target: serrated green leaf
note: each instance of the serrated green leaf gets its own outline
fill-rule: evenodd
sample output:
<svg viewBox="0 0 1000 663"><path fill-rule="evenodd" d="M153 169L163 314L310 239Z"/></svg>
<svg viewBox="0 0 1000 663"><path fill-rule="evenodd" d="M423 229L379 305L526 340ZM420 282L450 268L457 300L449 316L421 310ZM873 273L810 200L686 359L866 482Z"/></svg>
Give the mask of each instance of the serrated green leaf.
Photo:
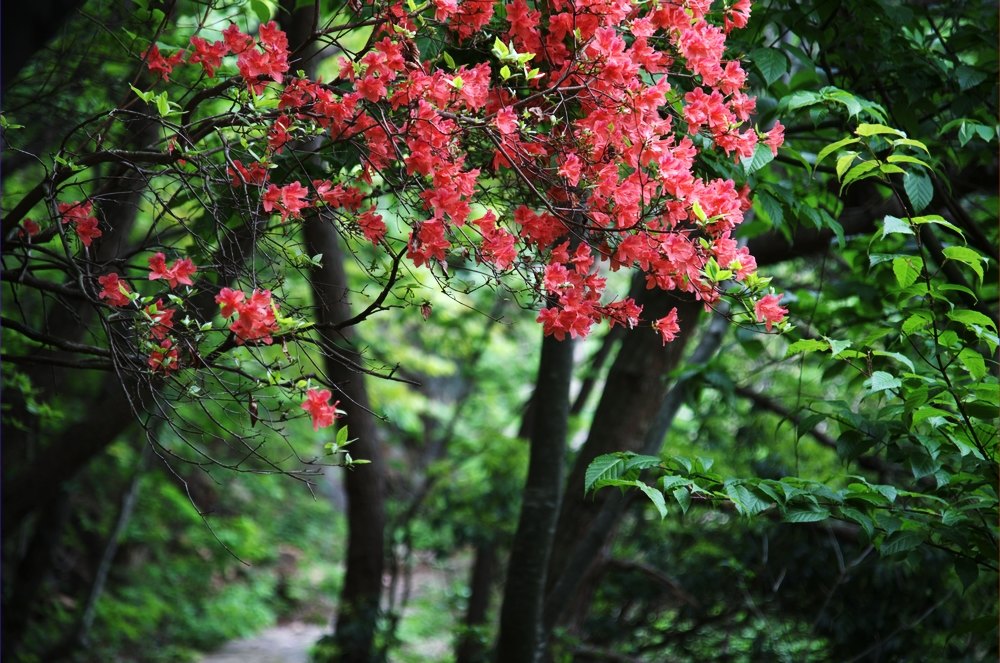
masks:
<svg viewBox="0 0 1000 663"><path fill-rule="evenodd" d="M954 321L964 325L974 331L976 326L984 329L991 328L997 332L996 322L980 312L966 309L956 309L947 313L947 316Z"/></svg>
<svg viewBox="0 0 1000 663"><path fill-rule="evenodd" d="M852 507L840 507L839 514L844 518L860 525L869 539L874 538L875 529L873 520L870 517L859 510Z"/></svg>
<svg viewBox="0 0 1000 663"><path fill-rule="evenodd" d="M932 201L934 193L933 184L929 176L925 173L912 171L906 173L903 178L904 189L910 202L911 206L915 212L919 212L926 208Z"/></svg>
<svg viewBox="0 0 1000 663"><path fill-rule="evenodd" d="M891 164L908 163L918 165L930 170L932 169L931 166L921 159L907 155L894 154L887 157L886 161Z"/></svg>
<svg viewBox="0 0 1000 663"><path fill-rule="evenodd" d="M925 328L931 323L932 317L927 311L917 311L908 317L904 322L901 327L903 334L910 335Z"/></svg>
<svg viewBox="0 0 1000 663"><path fill-rule="evenodd" d="M983 280L984 274L982 264L983 258L979 253L974 250L964 246L951 246L943 249L942 251L946 258L960 262L970 267L976 274L981 284Z"/></svg>
<svg viewBox="0 0 1000 663"><path fill-rule="evenodd" d="M762 144L758 144L755 148L754 154L750 157L741 159L746 177L759 170L771 162L775 158L770 148L766 145Z"/></svg>
<svg viewBox="0 0 1000 663"><path fill-rule="evenodd" d="M835 168L838 179L843 179L844 175L851 167L854 162L858 157L858 153L853 151L848 151L837 159Z"/></svg>
<svg viewBox="0 0 1000 663"><path fill-rule="evenodd" d="M879 546L879 550L882 555L891 555L909 551L915 549L923 543L924 539L924 535L918 532L910 531L898 531L886 537Z"/></svg>
<svg viewBox="0 0 1000 663"><path fill-rule="evenodd" d="M874 371L869 379L865 380L865 385L870 394L900 388L902 384L900 380L891 374L884 371Z"/></svg>
<svg viewBox="0 0 1000 663"><path fill-rule="evenodd" d="M823 507L816 505L809 505L804 507L793 507L785 511L783 518L784 522L797 523L806 523L817 522L828 519L831 515L829 510Z"/></svg>
<svg viewBox="0 0 1000 663"><path fill-rule="evenodd" d="M842 182L842 189L854 182L874 175L873 171L879 167L880 163L874 160L869 160L858 164L850 168L843 177Z"/></svg>
<svg viewBox="0 0 1000 663"><path fill-rule="evenodd" d="M881 238L883 240L887 235L894 234L904 234L913 235L914 233L907 220L890 215L884 216Z"/></svg>
<svg viewBox="0 0 1000 663"><path fill-rule="evenodd" d="M748 56L755 66L760 72L768 87L776 80L785 74L788 70L788 62L787 58L783 52L776 48L759 48L750 52Z"/></svg>
<svg viewBox="0 0 1000 663"><path fill-rule="evenodd" d="M920 149L929 155L930 151L924 143L918 140L906 138L902 138L888 141L893 147L904 146L914 147Z"/></svg>
<svg viewBox="0 0 1000 663"><path fill-rule="evenodd" d="M852 342L847 340L843 341L836 340L824 337L828 344L833 358L837 357L851 346Z"/></svg>
<svg viewBox="0 0 1000 663"><path fill-rule="evenodd" d="M623 458L617 454L606 454L598 457L593 460L588 467L585 473L585 494L591 492L594 484L601 480L616 479L620 476L623 470L625 462Z"/></svg>
<svg viewBox="0 0 1000 663"><path fill-rule="evenodd" d="M772 504L757 496L754 492L745 485L729 480L724 483L724 489L727 495L733 503L740 514L750 516L758 514L769 508Z"/></svg>
<svg viewBox="0 0 1000 663"><path fill-rule="evenodd" d="M636 481L635 484L650 500L653 503L660 515L661 519L665 518L667 516L668 512L663 494L650 486L640 481Z"/></svg>
<svg viewBox="0 0 1000 663"><path fill-rule="evenodd" d="M672 491L672 495L680 507L683 513L687 513L691 503L691 492L685 487L681 487Z"/></svg>
<svg viewBox="0 0 1000 663"><path fill-rule="evenodd" d="M894 259L892 263L893 271L899 286L905 288L915 283L920 276L923 268L923 259L913 256L902 256Z"/></svg>
<svg viewBox="0 0 1000 663"><path fill-rule="evenodd" d="M974 379L980 379L986 376L987 369L982 355L971 348L965 348L958 355L959 360L965 368Z"/></svg>

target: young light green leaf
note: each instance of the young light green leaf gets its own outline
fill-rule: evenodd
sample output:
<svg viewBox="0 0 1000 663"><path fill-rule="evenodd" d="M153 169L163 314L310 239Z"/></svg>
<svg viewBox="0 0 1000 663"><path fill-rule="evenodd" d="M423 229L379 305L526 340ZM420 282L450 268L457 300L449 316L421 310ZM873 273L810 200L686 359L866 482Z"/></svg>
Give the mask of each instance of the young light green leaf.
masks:
<svg viewBox="0 0 1000 663"><path fill-rule="evenodd" d="M817 166L831 154L847 146L860 142L860 138L851 137L847 137L831 144L821 149L817 155L815 165Z"/></svg>
<svg viewBox="0 0 1000 663"><path fill-rule="evenodd" d="M979 253L974 250L964 246L951 246L943 249L943 254L949 259L960 262L970 267L976 274L981 284L984 277L982 263L984 259Z"/></svg>
<svg viewBox="0 0 1000 663"><path fill-rule="evenodd" d="M913 256L901 256L894 259L892 263L892 268L899 286L905 288L915 283L920 276L923 268L923 259Z"/></svg>
<svg viewBox="0 0 1000 663"><path fill-rule="evenodd" d="M822 351L828 349L831 345L827 342L814 339L802 339L791 344L786 351L785 357L788 357L800 353L806 354L817 351Z"/></svg>
<svg viewBox="0 0 1000 663"><path fill-rule="evenodd" d="M986 376L987 371L983 357L980 353L970 348L965 348L958 355L959 360L965 368L974 379L981 379Z"/></svg>
<svg viewBox="0 0 1000 663"><path fill-rule="evenodd" d="M852 342L847 340L841 341L824 337L829 344L829 348L833 357L835 358L851 346Z"/></svg>
<svg viewBox="0 0 1000 663"><path fill-rule="evenodd" d="M885 135L889 134L898 136L902 138L906 138L906 134L899 130L880 124L860 124L855 131L856 135L867 137L877 135Z"/></svg>

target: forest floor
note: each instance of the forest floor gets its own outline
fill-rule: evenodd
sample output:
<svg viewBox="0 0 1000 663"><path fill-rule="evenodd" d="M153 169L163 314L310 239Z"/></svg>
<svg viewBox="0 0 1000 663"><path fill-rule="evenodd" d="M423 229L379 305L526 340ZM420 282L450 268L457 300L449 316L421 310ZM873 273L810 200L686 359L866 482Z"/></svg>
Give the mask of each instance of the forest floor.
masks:
<svg viewBox="0 0 1000 663"><path fill-rule="evenodd" d="M468 560L464 559L433 562L424 559L416 564L410 576L408 598L397 632L401 645L392 651L391 660L403 663L431 662L448 660L451 650L456 600L453 584L456 580L464 578ZM218 650L203 657L199 663L308 663L310 649L323 634L330 630L327 626L299 621L290 621L269 628L252 637L231 641ZM397 601L401 600L402 586L397 589Z"/></svg>

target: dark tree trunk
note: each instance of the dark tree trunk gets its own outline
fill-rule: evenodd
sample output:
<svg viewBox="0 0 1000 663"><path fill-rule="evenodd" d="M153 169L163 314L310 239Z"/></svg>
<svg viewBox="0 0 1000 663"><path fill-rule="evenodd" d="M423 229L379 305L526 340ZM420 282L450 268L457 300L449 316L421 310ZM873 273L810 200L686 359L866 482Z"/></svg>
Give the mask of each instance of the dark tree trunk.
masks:
<svg viewBox="0 0 1000 663"><path fill-rule="evenodd" d="M569 407L569 392L573 366L573 343L569 340L559 341L550 336L543 339L538 374L533 402L534 412L528 473L518 525L513 541L501 612L497 659L501 663L527 663L540 660L545 648L545 634L542 628L542 621L546 576L561 496Z"/></svg>
<svg viewBox="0 0 1000 663"><path fill-rule="evenodd" d="M366 465L344 471L348 526L347 562L333 637L324 639L335 651L328 660L349 663L369 663L378 658L375 646L375 634L379 618L385 554L384 467L378 444L375 418L371 412L364 374L357 370L363 359L354 346L352 328L335 331L332 326L352 318L343 254L336 229L331 223L313 215L304 222L306 250L309 255L322 254L322 266L312 269L311 284L325 357L325 373L328 380L337 386L341 409L347 414L344 421L354 441L349 449L352 457L369 461ZM308 77L315 78L316 52L312 39L320 8L318 2L296 9L294 0L283 0L283 24L296 58L292 68L304 70Z"/></svg>
<svg viewBox="0 0 1000 663"><path fill-rule="evenodd" d="M677 306L681 330L674 341L664 347L658 335L650 332L627 334L609 373L596 411L588 438L576 458L566 485L566 496L559 515L557 531L548 570L548 593L557 583L577 544L591 535L591 525L600 512L602 505L614 495L613 490L585 496L583 489L585 472L590 463L600 455L617 451L638 451L668 388L667 374L678 366L686 343L694 333L703 305L691 296L682 298L657 290L643 292L638 299L644 306L643 318L653 320L665 315L672 307ZM549 604L545 620L548 628L555 623L555 617L563 607Z"/></svg>
<svg viewBox="0 0 1000 663"><path fill-rule="evenodd" d="M593 584L599 576L593 565L604 556L599 552L610 543L617 524L627 506L635 497L636 493L623 494L619 491L604 491L603 501L582 535L568 546L568 553L564 563L559 567L554 566L545 608L545 628L550 629L567 616L579 620L586 615L590 598L593 594ZM651 419L642 441L633 451L654 456L660 452L667 433L677 412L686 399L690 383L688 378L677 381L659 404L655 414ZM688 359L689 365L698 366L707 362L716 354L728 325L725 315L720 314L715 317L702 334L697 347ZM573 603L572 614L566 616L566 609Z"/></svg>
<svg viewBox="0 0 1000 663"><path fill-rule="evenodd" d="M323 344L327 355L325 369L327 378L338 387L341 397L340 408L346 412L345 422L354 441L349 449L354 458L367 460L371 463L345 472L348 518L348 544L344 586L340 598L335 631L332 641L337 653L331 660L353 663L368 663L375 659L374 638L379 615L384 559L384 468L377 443L375 420L370 411L364 375L350 365L360 364L361 357L353 347L350 327L337 333L327 327L323 334ZM310 255L323 254L322 266L312 272L312 286L320 325L341 322L351 317L342 254L335 228L328 222L314 217L305 222L306 249Z"/></svg>
<svg viewBox="0 0 1000 663"><path fill-rule="evenodd" d="M475 555L470 578L470 596L463 624L465 630L456 647L456 663L486 663L490 657L480 630L486 623L497 564L497 552L494 542L484 542L475 546Z"/></svg>

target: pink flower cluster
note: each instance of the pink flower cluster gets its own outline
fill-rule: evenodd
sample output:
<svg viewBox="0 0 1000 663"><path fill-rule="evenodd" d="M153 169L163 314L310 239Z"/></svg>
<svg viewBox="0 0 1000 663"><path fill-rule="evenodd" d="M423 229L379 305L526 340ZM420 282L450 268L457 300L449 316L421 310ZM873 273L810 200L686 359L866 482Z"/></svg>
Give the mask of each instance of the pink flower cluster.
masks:
<svg viewBox="0 0 1000 663"><path fill-rule="evenodd" d="M324 389L309 389L307 392L307 398L302 404L302 409L306 410L312 418L314 431L318 431L319 428L329 426L333 424L337 418L337 407L340 401L335 401L332 405L329 402L332 396L331 391Z"/></svg>
<svg viewBox="0 0 1000 663"><path fill-rule="evenodd" d="M222 317L228 318L236 314L237 318L229 327L236 337L236 342L241 345L248 342L260 342L269 346L273 341L272 334L277 333L278 327L275 314L277 305L272 301L270 290L254 290L248 299L244 292L226 287L221 289L215 300L220 305Z"/></svg>

